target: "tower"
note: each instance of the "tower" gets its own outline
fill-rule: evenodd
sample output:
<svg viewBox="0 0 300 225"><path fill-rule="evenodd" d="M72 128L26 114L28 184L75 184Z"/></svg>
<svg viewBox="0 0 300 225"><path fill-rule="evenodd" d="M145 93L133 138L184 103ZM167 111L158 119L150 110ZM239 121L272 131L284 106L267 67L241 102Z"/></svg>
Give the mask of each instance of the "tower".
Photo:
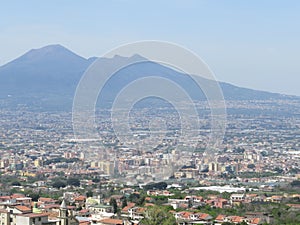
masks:
<svg viewBox="0 0 300 225"><path fill-rule="evenodd" d="M59 225L79 225L79 221L73 216L73 212L72 210L68 210L67 205L65 199L63 199L59 210L59 214L58 219L60 220Z"/></svg>
<svg viewBox="0 0 300 225"><path fill-rule="evenodd" d="M68 225L68 211L65 199L63 199L63 200L60 207L59 212L59 217L58 217L60 220L60 225Z"/></svg>

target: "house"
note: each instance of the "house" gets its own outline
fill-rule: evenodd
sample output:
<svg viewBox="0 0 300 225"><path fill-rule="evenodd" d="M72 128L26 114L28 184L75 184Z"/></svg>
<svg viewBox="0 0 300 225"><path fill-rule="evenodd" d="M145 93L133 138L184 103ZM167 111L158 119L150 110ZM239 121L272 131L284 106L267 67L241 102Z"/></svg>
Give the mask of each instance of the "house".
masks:
<svg viewBox="0 0 300 225"><path fill-rule="evenodd" d="M89 217L90 215L90 213L88 209L83 209L78 212L77 213L78 216L83 217Z"/></svg>
<svg viewBox="0 0 300 225"><path fill-rule="evenodd" d="M226 222L239 223L243 222L244 220L245 222L245 218L244 217L236 216L229 216L225 219L227 219Z"/></svg>
<svg viewBox="0 0 300 225"><path fill-rule="evenodd" d="M300 210L300 204L287 204L288 207L290 207L290 210L294 210L295 211Z"/></svg>
<svg viewBox="0 0 300 225"><path fill-rule="evenodd" d="M205 224L211 224L211 221L213 217L208 214L204 213L196 213L184 211L180 212L176 212L175 211L174 216L179 225Z"/></svg>
<svg viewBox="0 0 300 225"><path fill-rule="evenodd" d="M216 225L220 225L224 222L225 222L226 215L219 214L214 221L214 224Z"/></svg>
<svg viewBox="0 0 300 225"><path fill-rule="evenodd" d="M204 213L194 213L190 215L189 219L193 220L202 221L208 221L212 219L213 217L208 214Z"/></svg>
<svg viewBox="0 0 300 225"><path fill-rule="evenodd" d="M122 204L122 200L123 202L124 196L122 195L113 195L108 199L106 199L106 203L109 203L111 199L115 199L117 203L118 206L120 207Z"/></svg>
<svg viewBox="0 0 300 225"><path fill-rule="evenodd" d="M74 198L74 200L75 204L77 208L79 207L83 207L85 204L86 200L86 196L80 195Z"/></svg>
<svg viewBox="0 0 300 225"><path fill-rule="evenodd" d="M41 197L38 199L38 205L45 204L45 205L50 204L56 204L57 202L57 201L51 198L47 198Z"/></svg>
<svg viewBox="0 0 300 225"><path fill-rule="evenodd" d="M15 206L15 208L16 212L14 212L18 214L22 214L31 213L32 212L31 208L30 208L26 206L20 205L19 205Z"/></svg>
<svg viewBox="0 0 300 225"><path fill-rule="evenodd" d="M16 215L16 224L25 225L40 225L49 224L48 221L48 214L46 213L31 213L27 214L24 214ZM54 224L52 223L54 225L55 223Z"/></svg>
<svg viewBox="0 0 300 225"><path fill-rule="evenodd" d="M273 195L275 196L271 196L271 202L276 203L281 203L283 198L283 196L279 196Z"/></svg>
<svg viewBox="0 0 300 225"><path fill-rule="evenodd" d="M109 205L105 205L99 204L97 205L89 206L89 208L88 208L90 212L95 214L102 213L112 213L113 211L113 207Z"/></svg>
<svg viewBox="0 0 300 225"><path fill-rule="evenodd" d="M118 219L103 219L101 220L100 220L95 224L100 225L124 225L123 221Z"/></svg>
<svg viewBox="0 0 300 225"><path fill-rule="evenodd" d="M229 205L229 201L227 199L219 198L214 200L214 204L213 206L217 208L221 208L228 207Z"/></svg>
<svg viewBox="0 0 300 225"><path fill-rule="evenodd" d="M257 225L262 224L261 219L259 218L252 218L254 219L250 219L247 221L249 225Z"/></svg>
<svg viewBox="0 0 300 225"><path fill-rule="evenodd" d="M75 218L72 211L69 211L64 201L60 207L58 215L59 216L52 220L49 219L49 213L32 213L30 208L21 205L11 206L0 210L0 224L3 225L79 225L79 222Z"/></svg>
<svg viewBox="0 0 300 225"><path fill-rule="evenodd" d="M175 219L178 220L189 220L190 218L190 214L191 216L192 212L182 211L180 212L176 212L174 215Z"/></svg>
<svg viewBox="0 0 300 225"><path fill-rule="evenodd" d="M243 202L245 201L245 195L244 193L242 194L232 194L230 197L230 201L232 205L239 205Z"/></svg>
<svg viewBox="0 0 300 225"><path fill-rule="evenodd" d="M135 205L135 203L131 202L130 201L127 205L127 206L124 207L121 211L122 215L124 216L128 216L129 214L129 210L133 208Z"/></svg>
<svg viewBox="0 0 300 225"><path fill-rule="evenodd" d="M24 205L28 207L31 207L32 203L32 198L28 197L18 197L16 198L15 199L17 204Z"/></svg>
<svg viewBox="0 0 300 225"><path fill-rule="evenodd" d="M204 200L202 196L186 196L184 199L184 200L198 203L205 201Z"/></svg>
<svg viewBox="0 0 300 225"><path fill-rule="evenodd" d="M1 209L0 212L0 224L6 225L10 224L10 213L6 210Z"/></svg>
<svg viewBox="0 0 300 225"><path fill-rule="evenodd" d="M273 215L269 214L270 213L260 212L248 212L244 215L249 219L254 219L259 218L259 224L262 223L266 223L264 222L272 224L274 222ZM253 221L256 222L257 222L257 220Z"/></svg>
<svg viewBox="0 0 300 225"><path fill-rule="evenodd" d="M132 207L134 208L130 208L129 211L128 209L129 215L128 214L129 218L133 219L134 220L139 220L144 218L144 214L146 210L146 208L140 207Z"/></svg>
<svg viewBox="0 0 300 225"><path fill-rule="evenodd" d="M124 188L120 190L121 193L127 195L128 195L132 194L135 190L136 189L130 188Z"/></svg>
<svg viewBox="0 0 300 225"><path fill-rule="evenodd" d="M11 197L9 196L1 196L0 199L0 203L7 203L11 202Z"/></svg>

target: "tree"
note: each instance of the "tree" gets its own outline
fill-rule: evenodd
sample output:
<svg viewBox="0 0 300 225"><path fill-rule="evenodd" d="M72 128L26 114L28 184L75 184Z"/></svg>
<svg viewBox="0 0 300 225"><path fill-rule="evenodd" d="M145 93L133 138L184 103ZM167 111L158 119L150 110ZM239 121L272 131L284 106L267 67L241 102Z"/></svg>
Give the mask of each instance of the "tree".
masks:
<svg viewBox="0 0 300 225"><path fill-rule="evenodd" d="M118 208L116 200L113 198L111 198L110 200L110 204L109 202L110 206L114 207L113 208L113 213L117 213Z"/></svg>
<svg viewBox="0 0 300 225"><path fill-rule="evenodd" d="M176 220L174 216L172 214L158 206L154 206L152 207L147 209L146 213L145 214L144 219L142 219L141 224L146 225L177 225Z"/></svg>
<svg viewBox="0 0 300 225"><path fill-rule="evenodd" d="M138 200L140 196L140 195L136 193L132 193L131 195L130 193L129 200L131 202L135 202L135 204Z"/></svg>
<svg viewBox="0 0 300 225"><path fill-rule="evenodd" d="M33 193L33 192L28 195L28 196L32 198L32 201L38 201L38 200L40 197L41 196L37 193Z"/></svg>
<svg viewBox="0 0 300 225"><path fill-rule="evenodd" d="M248 225L248 223L244 221L240 223L238 224L240 225Z"/></svg>
<svg viewBox="0 0 300 225"><path fill-rule="evenodd" d="M71 186L79 187L80 185L80 180L77 178L70 178L67 180L67 184Z"/></svg>
<svg viewBox="0 0 300 225"><path fill-rule="evenodd" d="M18 181L14 181L10 184L13 186L21 186L21 183Z"/></svg>
<svg viewBox="0 0 300 225"><path fill-rule="evenodd" d="M255 168L255 164L250 164L246 166L248 167L246 168L253 169Z"/></svg>
<svg viewBox="0 0 300 225"><path fill-rule="evenodd" d="M140 196L140 198L138 199L136 203L138 206L142 206L145 202L146 197L144 196Z"/></svg>
<svg viewBox="0 0 300 225"><path fill-rule="evenodd" d="M86 194L87 197L93 197L93 193L90 189Z"/></svg>
<svg viewBox="0 0 300 225"><path fill-rule="evenodd" d="M60 189L58 188L66 187L66 183L62 181L58 180L56 182L55 180L52 184L52 187L56 188Z"/></svg>
<svg viewBox="0 0 300 225"><path fill-rule="evenodd" d="M157 182L159 183L154 183L148 184L144 186L144 190L150 190L154 189L159 190L165 190L167 187L168 186L166 182Z"/></svg>
<svg viewBox="0 0 300 225"><path fill-rule="evenodd" d="M127 199L125 197L122 202L122 209L127 206Z"/></svg>
<svg viewBox="0 0 300 225"><path fill-rule="evenodd" d="M222 198L226 199L230 199L231 193L224 191L226 192L224 192L220 195L222 195Z"/></svg>
<svg viewBox="0 0 300 225"><path fill-rule="evenodd" d="M233 225L233 223L229 222L223 222L222 225Z"/></svg>
<svg viewBox="0 0 300 225"><path fill-rule="evenodd" d="M293 180L295 181L291 182L291 186L296 187L300 187L300 180Z"/></svg>

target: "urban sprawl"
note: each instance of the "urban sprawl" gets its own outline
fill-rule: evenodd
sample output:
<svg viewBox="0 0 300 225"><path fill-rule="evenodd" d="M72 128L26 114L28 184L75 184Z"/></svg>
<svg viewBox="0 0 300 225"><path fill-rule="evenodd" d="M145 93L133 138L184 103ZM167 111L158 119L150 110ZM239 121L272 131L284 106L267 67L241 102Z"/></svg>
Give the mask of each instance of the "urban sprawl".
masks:
<svg viewBox="0 0 300 225"><path fill-rule="evenodd" d="M80 140L74 137L71 112L43 112L39 110L29 111L26 106L20 105L14 110L4 107L0 108L0 225L74 225L80 224L115 225L178 224L182 225L201 224L246 224L250 225L267 224L300 224L300 101L288 100L244 101L227 101L227 126L223 141L211 154L207 146L211 130L209 109L206 102L199 102L200 127L195 137L194 132L188 133L182 138L180 134L180 119L177 112L165 107L157 108L145 107L131 110L130 117L131 134L124 134L123 143L113 132L110 110L97 110L96 121L99 140ZM167 131L155 145L147 142L151 131L149 127L153 118L164 123ZM128 123L122 120L117 123Z"/></svg>

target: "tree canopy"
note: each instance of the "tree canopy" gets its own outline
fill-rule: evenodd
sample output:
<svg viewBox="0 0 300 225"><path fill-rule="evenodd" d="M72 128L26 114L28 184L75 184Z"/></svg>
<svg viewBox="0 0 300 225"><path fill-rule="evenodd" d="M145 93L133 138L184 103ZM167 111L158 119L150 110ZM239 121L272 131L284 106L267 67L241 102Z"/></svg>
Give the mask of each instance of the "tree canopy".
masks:
<svg viewBox="0 0 300 225"><path fill-rule="evenodd" d="M148 208L145 214L145 218L143 220L142 218L141 224L146 225L177 225L175 217L169 212L158 206L153 206L155 207Z"/></svg>

